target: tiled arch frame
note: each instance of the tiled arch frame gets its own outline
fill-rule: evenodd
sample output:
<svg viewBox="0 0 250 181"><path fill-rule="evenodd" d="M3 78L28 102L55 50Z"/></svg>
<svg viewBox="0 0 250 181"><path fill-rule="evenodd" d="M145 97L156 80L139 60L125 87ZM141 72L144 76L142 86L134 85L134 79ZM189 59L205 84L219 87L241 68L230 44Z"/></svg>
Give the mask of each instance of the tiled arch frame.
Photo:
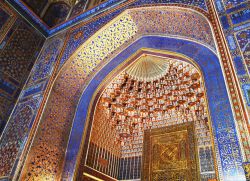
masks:
<svg viewBox="0 0 250 181"><path fill-rule="evenodd" d="M118 44L106 44L103 46L98 39L102 31L99 31L84 43L72 57L65 64L56 78L47 101L46 106L40 121L38 129L25 163L21 176L22 179L38 178L52 179L50 180L60 179L63 171L63 164L68 162L64 160L68 139L75 111L83 89L86 88L87 83L93 76L100 61L104 64L117 55L125 47L133 42L144 34L141 32L137 32L138 30L135 23L131 20L131 16L127 16L126 12L118 18L120 18L117 25L121 28L122 35L119 39ZM202 42L212 49L213 49L213 45L208 43L207 39L203 39L188 37L177 35L179 38L188 39L192 42L197 41L201 43ZM98 42L97 44L101 50L106 52L106 54L97 50L87 46L87 43L93 43L93 38L96 38ZM242 159L242 155L238 159L237 165L242 176L242 169L241 165ZM72 174L71 172L64 172L63 178L71 178ZM85 56L85 61L80 61L79 50L84 50L81 55ZM94 55L99 55L102 57L90 57L85 52L91 53ZM110 29L114 28L114 21L109 22ZM157 32L157 34L165 34L162 32ZM228 169L233 168L232 163ZM105 32L105 26L101 30ZM239 155L241 155L240 151L238 150ZM115 49L109 48L111 46ZM192 10L190 11L194 12L196 11Z"/></svg>
<svg viewBox="0 0 250 181"><path fill-rule="evenodd" d="M191 41L174 38L158 36L145 36L133 43L119 54L100 70L98 72L90 81L84 91L79 102L73 123L69 142L67 150L64 171L67 176L75 173L80 161L84 163L86 150L82 149L88 147L88 140L91 127L91 118L87 117L92 115L93 108L98 98L95 97L100 88L99 85L106 80L110 73L117 75L116 69L134 54L142 48L146 48L169 51L186 56L193 60L200 68L203 74L206 88L213 130L213 134L215 138L216 150L216 158L221 181L232 179L244 180L244 173L242 167L242 157L236 131L234 120L226 87L222 71L219 60L216 54L210 50L205 46ZM83 160L80 159L82 151L83 153ZM230 160L233 156L236 160Z"/></svg>
<svg viewBox="0 0 250 181"><path fill-rule="evenodd" d="M86 87L86 92L83 93L81 100L86 100L87 97L91 98L86 101L90 103L82 107L82 101L80 101L78 106L78 110L76 114L75 121L79 118L85 117L81 120L84 121L84 136L82 144L83 147L79 149L83 152L82 153L78 152L79 157L77 163L80 164L75 167L78 173L75 180L81 180L82 173L89 173L88 170L90 169L85 170L86 166L85 160L87 157L88 146L90 139L90 131L93 125L93 119L96 105L103 91L112 79L127 67L131 64L139 57L144 54L157 56L175 59L180 61L184 61L189 63L195 66L200 72L200 68L196 62L187 57L182 54L177 53L176 49L182 49L178 52L185 52L186 42L181 40L176 41L170 38L158 37L143 37L136 42L119 55L112 61L114 63L109 63L108 67L105 66L93 79L89 84L90 89ZM157 42L165 42L165 45L171 41L170 49L163 45L157 46ZM161 50L153 49L149 49L144 47L151 47L158 48ZM66 170L71 167L65 168L65 172L74 172L71 170ZM72 162L72 157L74 154L70 153L70 158L68 161L71 160ZM86 114L82 112L83 108L87 110ZM169 52L164 50L173 50L176 52ZM189 46L189 48L195 48L195 43L193 46ZM127 60L126 57L130 55L131 55ZM142 44L143 48L139 49ZM130 52L127 55L126 51ZM150 45L151 43L156 45ZM78 129L82 129L79 126ZM72 130L72 136L74 131ZM73 145L77 146L77 143ZM70 152L71 148L68 148ZM195 52L198 50L196 48ZM155 39L155 41L151 40Z"/></svg>

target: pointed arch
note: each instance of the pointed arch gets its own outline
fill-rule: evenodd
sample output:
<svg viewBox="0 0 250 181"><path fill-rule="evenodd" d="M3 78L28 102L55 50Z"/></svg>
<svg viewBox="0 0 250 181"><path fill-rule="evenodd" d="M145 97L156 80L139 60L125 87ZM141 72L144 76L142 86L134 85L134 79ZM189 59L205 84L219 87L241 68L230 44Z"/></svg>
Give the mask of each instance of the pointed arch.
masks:
<svg viewBox="0 0 250 181"><path fill-rule="evenodd" d="M114 69L120 63L126 59L137 50L143 47L166 50L183 54L197 62L203 72L207 72L205 78L205 82L210 82L207 88L208 92L216 92L213 94L209 95L210 109L214 110L212 115L214 124L217 129L215 133L216 138L227 136L227 139L217 139L218 143L222 162L221 167L221 173L224 178L234 178L236 171L238 177L244 175L241 165L242 161L241 152L234 123L234 119L229 100L224 79L219 60L216 54L216 45L211 27L207 18L201 14L193 10L187 8L160 6L155 8L146 7L136 8L125 11L98 31L85 42L78 49L63 66L56 79L52 88L35 137L28 156L24 165L24 169L21 178L34 178L39 177L51 179L60 179L63 172L63 178L73 178L73 174L76 168L77 156L80 148L81 138L84 133L84 122L89 102L92 96L92 93L98 86L97 82L103 79L105 74ZM233 145L238 149L224 151L225 147L224 143ZM232 151L235 159L228 164L228 160L232 157ZM39 165L36 169L32 170L32 165ZM225 112L220 114L216 113L217 110ZM100 78L95 76L98 74L103 74ZM96 79L95 85L90 83ZM225 130L230 130L230 133L225 133ZM69 140L70 131L72 133ZM197 23L188 23L188 21ZM44 162L41 160L49 160Z"/></svg>

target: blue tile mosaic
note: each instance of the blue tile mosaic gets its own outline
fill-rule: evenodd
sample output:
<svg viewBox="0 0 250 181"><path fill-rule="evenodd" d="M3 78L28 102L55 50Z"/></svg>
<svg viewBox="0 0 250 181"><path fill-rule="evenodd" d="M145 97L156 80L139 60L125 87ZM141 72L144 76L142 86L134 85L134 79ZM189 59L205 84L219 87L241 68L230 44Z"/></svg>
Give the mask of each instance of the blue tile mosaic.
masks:
<svg viewBox="0 0 250 181"><path fill-rule="evenodd" d="M238 75L242 75L246 74L246 72L242 58L239 56L238 56L234 58L234 61L237 72Z"/></svg>
<svg viewBox="0 0 250 181"><path fill-rule="evenodd" d="M34 67L33 73L32 75L31 82L35 82L42 79L46 78L53 70L54 64L58 55L59 51L61 50L62 44L63 43L62 39L55 39L53 42L46 47L45 46L45 50L43 50L37 61L36 65Z"/></svg>
<svg viewBox="0 0 250 181"><path fill-rule="evenodd" d="M23 97L29 96L34 94L39 93L42 91L43 91L44 85L44 83L40 84L38 84L29 88L23 92Z"/></svg>
<svg viewBox="0 0 250 181"><path fill-rule="evenodd" d="M216 3L218 11L220 12L224 10L223 6L220 0L217 0Z"/></svg>
<svg viewBox="0 0 250 181"><path fill-rule="evenodd" d="M224 29L228 29L230 26L228 21L227 16L223 16L219 19L221 19L222 25Z"/></svg>
<svg viewBox="0 0 250 181"><path fill-rule="evenodd" d="M226 10L226 13L229 14L235 11L245 8L247 8L248 4L249 3L243 3L245 4L240 4L232 8Z"/></svg>
<svg viewBox="0 0 250 181"><path fill-rule="evenodd" d="M249 1L247 0L223 0L225 5L227 8L227 9L232 8L240 4Z"/></svg>
<svg viewBox="0 0 250 181"><path fill-rule="evenodd" d="M243 87L245 98L246 96L247 103L249 107L250 105L250 84L245 84L241 87Z"/></svg>
<svg viewBox="0 0 250 181"><path fill-rule="evenodd" d="M233 28L234 31L239 31L250 27L250 23L249 23L239 26Z"/></svg>
<svg viewBox="0 0 250 181"><path fill-rule="evenodd" d="M229 46L231 50L235 50L236 48L235 40L234 40L233 36L229 35L231 36L228 36L227 38L229 45Z"/></svg>
<svg viewBox="0 0 250 181"><path fill-rule="evenodd" d="M239 24L246 21L250 21L250 9L245 9L243 10L238 12L231 15L230 16L233 24Z"/></svg>

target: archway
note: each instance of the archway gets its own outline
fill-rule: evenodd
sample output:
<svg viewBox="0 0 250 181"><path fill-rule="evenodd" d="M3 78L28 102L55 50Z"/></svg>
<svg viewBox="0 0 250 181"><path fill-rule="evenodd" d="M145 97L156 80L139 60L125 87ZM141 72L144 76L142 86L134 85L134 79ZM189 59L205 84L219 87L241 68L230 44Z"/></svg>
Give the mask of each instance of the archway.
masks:
<svg viewBox="0 0 250 181"><path fill-rule="evenodd" d="M143 145L149 145L144 140L143 132L146 130L158 130L165 134L172 129L176 130L178 125L190 122L195 124L198 149L191 152L197 155L199 151L201 165L199 166L198 160L192 155L194 169L197 165L197 169L192 170L194 178L190 178L191 174L185 175L190 167L186 170L184 164L182 169L175 167L181 171L175 174L160 174L165 178L162 180L176 180L168 177L183 175L188 180L196 180L198 176L202 178L202 180L215 178L215 174L213 156L212 140L206 110L208 110L204 95L203 81L198 78L200 74L199 68L195 62L180 54L166 51L159 51L144 48L139 50L132 56L109 74L98 87L92 100L93 104L89 111L89 116L86 121L90 121L86 140L89 144L85 144L84 148L85 154L81 160L80 174L99 176L105 180L109 180L109 177L105 178L107 174L115 179L123 180L142 179L141 172L143 169L142 153ZM188 162L189 156L184 153L186 147L183 147L182 154L187 156L180 158L176 156L173 160L164 160L170 164L176 165L175 161L182 163ZM182 148L177 148L172 145L167 150L173 151L176 155L182 155L178 151ZM196 149L195 143L190 143L189 138L185 146L193 145L191 149ZM164 168L164 164L159 164L165 161L160 160L156 167ZM192 112L195 108L197 117L193 118ZM197 176L198 167L200 167L202 174ZM175 73L174 67L178 67L179 74ZM196 95L193 91L198 92L198 99L192 96ZM149 174L145 173L144 178L149 178ZM158 149L163 149L163 153L166 147L162 146ZM150 154L148 152L143 155L145 157ZM193 77L191 84L187 83ZM184 71L188 78L184 77ZM173 93L169 90L174 88ZM164 128L165 126L173 128ZM175 140L169 140L170 143ZM176 142L175 146L180 144ZM82 180L80 177L76 180ZM160 180L155 178L152 180ZM195 85L201 86L200 88ZM98 171L105 175L100 174Z"/></svg>
<svg viewBox="0 0 250 181"><path fill-rule="evenodd" d="M242 162L241 153L238 141L232 113L219 60L215 53L216 49L211 28L207 19L202 14L190 9L175 7L160 7L156 9L150 7L127 10L109 23L84 43L66 63L58 75L56 79L47 102L40 124L24 166L24 170L22 176L26 178L39 178L56 179L61 178L61 172L64 178L73 178L76 169L77 157L80 147L80 139L84 133L84 126L88 108L93 93L106 75L123 61L133 54L137 50L144 47L158 49L162 49L183 54L192 59L201 67L202 72L206 72L205 82L210 82L208 92L215 92L209 98L210 109L215 111L211 114L216 130L216 135L220 152L216 153L221 157L222 164L219 163L220 172L223 178L238 178L244 175L241 165ZM223 114L215 113L217 109L223 111ZM72 133L68 143L68 136L70 132ZM62 167L65 162L64 172L62 172ZM74 122L71 130L72 123L74 117ZM66 149L66 160L64 159ZM155 18L147 18L153 16ZM47 155L50 155L49 160Z"/></svg>
<svg viewBox="0 0 250 181"><path fill-rule="evenodd" d="M77 162L79 163L80 152L81 148L89 146L85 138L88 134L87 130L90 130L90 127L85 127L88 123L88 113L90 114L96 92L95 91L109 73L114 70L137 51L141 48L150 48L175 52L193 59L200 68L203 73L208 99L212 124L214 132L215 142L216 147L219 146L216 150L216 156L220 177L226 179L239 179L239 178L240 172L235 168L226 166L228 162L227 159L230 154L226 155L224 151L225 147L229 148L228 144L232 145L231 149L239 148L237 135L236 133L233 116L228 96L226 87L219 60L215 53L206 47L200 44L186 40L183 40L174 38L155 36L146 36L138 40L113 59L99 71L89 83L83 93L76 112L67 151L64 173L75 173L77 166ZM240 159L241 155L240 150L235 152L232 149L233 152L238 154L237 158ZM81 135L85 135L82 139L82 146L80 149L81 142L79 138ZM74 169L71 165L75 165ZM244 179L243 175L240 179Z"/></svg>

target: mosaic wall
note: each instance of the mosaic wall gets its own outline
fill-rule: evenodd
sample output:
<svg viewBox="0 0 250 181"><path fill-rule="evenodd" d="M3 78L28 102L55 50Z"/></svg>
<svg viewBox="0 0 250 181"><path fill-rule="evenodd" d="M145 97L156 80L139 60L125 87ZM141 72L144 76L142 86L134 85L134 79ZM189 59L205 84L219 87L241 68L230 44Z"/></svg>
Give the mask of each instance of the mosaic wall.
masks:
<svg viewBox="0 0 250 181"><path fill-rule="evenodd" d="M149 4L157 4L155 3L168 4L172 3L179 4L184 4L201 8L202 9L207 10L206 4L205 1L201 0L160 0L162 1L156 0L137 0L132 6L136 5ZM105 7L105 4L106 4L110 3L111 6L111 1L109 2L108 2L104 0L97 0L96 2L92 3L86 4L86 0L81 0L75 5L71 15L71 17L73 17L82 13L87 9L91 9L92 8L98 4L102 3L104 4L102 4L95 8L91 10L92 12L93 13ZM132 0L131 2L133 2ZM102 2L106 2L104 3Z"/></svg>
<svg viewBox="0 0 250 181"><path fill-rule="evenodd" d="M63 158L65 153L58 150L65 150L65 146L67 142L65 138L69 133L69 128L72 122L75 105L78 100L85 81L88 76L99 63L101 60L106 59L109 54L113 56L116 55L113 52L117 47L122 45L125 46L129 44L128 40L132 39L137 31L142 32L143 28L137 28L136 23L136 17L139 18L135 13L126 13L118 19L114 20L110 26L97 34L93 38L82 45L81 49L85 49L84 53L80 51L76 54L75 59L69 61L67 65L62 71L53 88L42 119L40 125L37 136L31 149L31 153L27 160L25 170L22 179L27 179L36 178L36 173L47 172L54 173L47 176L48 179L55 179L60 176L56 173L60 173L60 168L62 168ZM208 29L209 27L205 19L196 13L192 14L187 12L185 15L191 18L195 18L198 24L196 29L190 29L191 33L195 37L187 36L186 30L182 28L183 32L182 36L191 39L197 39L197 41L202 41L213 49L211 42L212 33ZM80 26L71 33L67 43L65 46L64 53L61 64L71 55L67 52L74 52L86 39L85 32L93 32L92 26L95 24L90 23L88 28L86 30L86 26ZM46 164L34 170L30 167L33 163L38 166L47 155L40 154L49 148L49 149L53 149L53 160L57 160L57 164L52 167L54 168L48 167L51 171L47 170ZM165 26L164 23L171 24L164 19L158 18L155 23L150 23L153 29L158 25ZM187 21L187 19L180 19L173 16L171 20L174 25L179 26L183 22L177 23L175 21ZM174 10L170 8L162 8L158 11L161 12L168 11L174 14ZM148 17L152 13L158 14L153 8L148 8ZM58 135L53 135L53 140L51 140L51 130L57 130ZM159 28L156 33L165 33L166 29ZM185 11L180 9L175 13L179 17L177 14L181 14ZM178 32L181 30L177 27L170 33ZM57 124L49 124L49 122L56 122ZM47 128L47 124L51 125L49 129ZM198 31L198 28L203 30L205 31ZM62 140L60 135L64 135ZM47 143L48 147L43 145ZM147 32L143 32L143 34L147 34ZM206 35L210 33L210 37ZM202 26L202 21L204 22Z"/></svg>
<svg viewBox="0 0 250 181"><path fill-rule="evenodd" d="M12 117L8 124L4 133L0 141L0 155L1 153L0 162L0 172L1 176L9 176L11 170L17 158L16 156L21 153L19 149L20 148L24 146L25 139L27 139L27 132L29 128L30 124L32 124L35 114L34 114L39 106L41 100L41 96L37 95L26 100L19 101L19 103L16 107Z"/></svg>
<svg viewBox="0 0 250 181"><path fill-rule="evenodd" d="M243 30L242 30L236 33L236 39L238 43L241 53L241 54L243 57L247 66L248 65L250 65L250 28L247 29ZM249 73L250 70L250 67L249 66L247 68ZM240 59L242 58L239 57L235 60ZM236 62L234 63L238 64ZM241 61L243 60L238 60ZM238 67L237 65L235 66ZM238 73L240 72L239 70ZM239 67L238 69L240 69ZM244 69L243 67L242 69Z"/></svg>
<svg viewBox="0 0 250 181"><path fill-rule="evenodd" d="M25 82L36 59L42 46L44 39L38 32L20 18L14 17L14 13L10 14L6 14L12 10L5 4L0 3L0 17L2 18L0 28L0 35L2 32L4 36L1 42L1 36L0 39L0 133L1 133L11 113L15 103ZM9 21L13 21L12 18L13 18L15 22L8 30L5 35L1 30L8 26Z"/></svg>
<svg viewBox="0 0 250 181"><path fill-rule="evenodd" d="M61 137L65 137L65 133L68 134L68 129L71 124L72 114L66 114L64 110L74 110L81 91L80 90L72 91L72 94L67 97L63 100L61 95L66 95L66 91L69 91L67 86L62 86L58 82L54 87L52 93L56 97L49 100L50 103L46 109L46 115L44 119L51 120L52 124L46 123L48 127L52 125L56 122L52 120L58 120L62 119L62 121L57 124L52 128L47 131L48 135L52 135L52 132L56 130L59 136L51 141L48 145L49 136L44 138L40 143L41 149L35 152L38 157L34 158L38 163L44 164L45 169L48 163L42 162L43 158L40 158L40 153L46 153L49 149L52 160L56 161L60 160L58 154L61 150L65 150L65 145L66 141ZM64 63L77 48L81 45L95 32L111 19L121 12L123 9L114 12L92 21L85 24L79 26L70 32L70 36L68 38L68 42L65 46L64 53L62 57L61 65L65 64ZM66 79L71 72L76 75L71 77L69 82L72 87L80 88L85 79L83 78L87 76L87 72L94 70L90 66L95 66L95 62L88 67L88 71L83 73L81 69L82 67L79 62L73 62L73 64L79 64L79 68L73 68L68 72L62 75L60 78L62 80ZM37 178L34 176L38 174L41 175L55 175L59 172L54 168L58 168L58 165L53 165L43 172L40 164L38 167L32 166L36 163L30 162L30 170L27 174L29 178ZM180 3L192 5L199 7L206 10L207 8L203 1L186 1L184 2L175 0L177 1L163 1L166 3ZM36 95L31 92L39 92L39 85L34 85L39 83L39 80L36 84L35 82L32 87L27 87L27 95ZM132 5L139 5L144 3L153 3L153 1L138 1ZM55 108L56 110L51 109L57 104L61 104L66 105L62 108ZM44 134L44 129L47 127L42 127L38 135ZM240 80L246 81L245 76ZM133 32L130 37L135 38ZM74 79L78 81L78 83L73 83ZM238 21L235 17L234 23ZM60 87L63 91L58 91ZM64 113L61 115L56 115L59 113ZM53 140L57 144L53 145ZM48 76L48 78L51 74L51 71ZM54 178L53 176L47 178ZM155 3L159 3L156 0ZM124 31L130 31L129 29ZM66 124L63 124L65 120ZM63 127L63 130L59 129ZM9 163L13 165L13 162ZM103 57L105 58L105 54ZM14 157L16 156L14 153ZM52 56L55 57L56 55Z"/></svg>
<svg viewBox="0 0 250 181"><path fill-rule="evenodd" d="M247 2L247 0L222 0L223 3L227 10L228 9L232 8L236 6L237 6L242 3Z"/></svg>
<svg viewBox="0 0 250 181"><path fill-rule="evenodd" d="M139 28L138 32L145 35L150 34L154 34L165 33L168 35L174 35L176 34L183 37L204 43L213 49L215 49L215 46L213 42L213 37L209 25L203 17L197 14L194 16L190 13L179 10L178 13L173 11L165 11L165 8L160 8L164 11L160 12L154 8L149 9L151 10L136 10L130 13L130 15L134 20L134 21ZM70 36L67 43L63 53L61 61L62 66L66 60L95 32L104 24L108 22L108 21L116 16L120 11L116 12L100 18L94 21L82 26L80 26L71 30ZM161 13L165 13L170 13L170 16L160 16ZM197 24L192 24L192 26L188 26L190 22L197 22ZM155 31L151 32L151 28L155 28ZM156 19L147 18L152 16ZM173 23L174 27L169 28ZM139 20L144 17L143 21ZM177 18L181 16L181 19ZM201 31L197 30L201 29ZM192 19L192 21L189 20Z"/></svg>
<svg viewBox="0 0 250 181"><path fill-rule="evenodd" d="M6 127L6 130L1 138L0 143L0 168L0 177L5 176L9 176L12 168L14 164L20 164L16 160L20 155L24 147L29 136L29 133L36 116L39 107L40 107L45 89L48 83L50 77L54 69L56 63L57 57L62 47L64 40L65 34L61 34L46 41L33 69L32 70L28 81L20 95L19 99L13 113L10 118L9 122ZM34 37L32 40L36 41L38 39ZM6 143L13 143L10 145ZM22 37L28 39L28 37ZM29 33L29 37L31 36ZM29 113L32 112L32 114Z"/></svg>
<svg viewBox="0 0 250 181"><path fill-rule="evenodd" d="M244 101L248 111L248 115L250 115L250 101L249 97L250 89L249 85L250 85L249 75L250 69L250 44L249 46L250 34L250 3L249 1L241 0L216 0L215 2L224 32L231 54L239 82L239 83L242 88L242 94L244 97ZM242 142L243 146L249 144L249 134L242 132L242 138L243 136ZM250 153L250 148L245 151L248 156ZM248 126L250 125L248 121ZM250 130L250 127L247 128ZM249 157L246 159L250 159Z"/></svg>
<svg viewBox="0 0 250 181"><path fill-rule="evenodd" d="M205 1L206 0L128 0L130 1L122 0L105 0L107 1L100 0L96 1L99 2L103 2L90 10L85 12L84 3L85 2L81 2L75 6L72 16L77 14L79 12L78 16L74 16L74 18L70 18L67 22L67 23L62 24L53 28L49 28L45 25L41 19L35 16L33 16L33 12L21 1L23 0L7 0L7 1L18 8L23 15L29 19L31 19L33 23L37 25L42 32L47 36L48 35L53 35L53 34L71 26L72 25L76 25L77 23L90 17L104 12L106 13L109 9L115 9L116 13L120 12L130 7L141 6L141 5L160 4L172 4L176 5L179 4L180 6L187 5L196 9L207 11L207 7ZM64 2L72 6L75 1L68 0L64 0L60 2ZM55 1L50 1L53 2L57 2Z"/></svg>
<svg viewBox="0 0 250 181"><path fill-rule="evenodd" d="M65 53L62 58L62 63L60 64L63 64L68 57L76 50L78 46L82 44L89 36L93 30L91 26L92 24L90 23L89 27L85 26L81 26L82 30L73 30L71 34L69 39L69 43L67 44L65 49ZM56 83L54 89L53 99L49 100L49 102L59 103L69 103L65 106L67 110L68 109L71 109L72 105L74 105L75 100L77 100L77 94L78 96L80 91L76 90L71 93L75 96L64 97L63 100L60 98L59 94L65 95L65 92L68 91L67 86L60 84ZM96 62L88 62L91 64L89 65L82 66L87 68L85 72L81 72L81 68L74 68L70 70L71 71L64 74L58 79L64 80L62 79L67 80L65 78L72 72L76 73L79 77L78 81L74 86L71 84L72 80L76 80L76 76L72 76L69 80L71 81L61 81L66 83L67 84L72 85L72 87L81 87L80 84L84 79L84 78L88 73L92 71L92 70L91 66L95 66ZM56 112L52 112L46 111L44 117L48 117L48 119L54 120L52 119L62 120L62 122L58 124L60 125L62 123L61 127L67 127L70 123L67 122L65 125L59 114L55 116L57 117L53 117L57 112L57 111L61 112L64 110L61 108L57 108ZM54 90L60 87L62 91L60 93ZM69 119L70 115L70 114L66 115L61 115L63 117ZM68 133L66 129L62 130L62 135L66 135L63 133ZM101 22L108 20L104 18L102 19L97 20ZM89 35L85 36L85 33L89 33ZM97 30L100 26L96 26ZM42 130L39 134L43 134ZM52 107L52 104L48 104L48 106L51 105ZM47 111L50 108L46 108ZM105 55L102 56L105 58ZM52 114L52 116L48 115ZM54 96L57 95L58 97ZM43 128L40 129L43 130ZM65 142L65 140L62 141ZM35 143L39 143L39 141L38 142ZM35 150L35 148L32 149ZM96 61L98 62L99 60ZM74 64L76 63L75 61ZM37 138L38 139L39 135Z"/></svg>

